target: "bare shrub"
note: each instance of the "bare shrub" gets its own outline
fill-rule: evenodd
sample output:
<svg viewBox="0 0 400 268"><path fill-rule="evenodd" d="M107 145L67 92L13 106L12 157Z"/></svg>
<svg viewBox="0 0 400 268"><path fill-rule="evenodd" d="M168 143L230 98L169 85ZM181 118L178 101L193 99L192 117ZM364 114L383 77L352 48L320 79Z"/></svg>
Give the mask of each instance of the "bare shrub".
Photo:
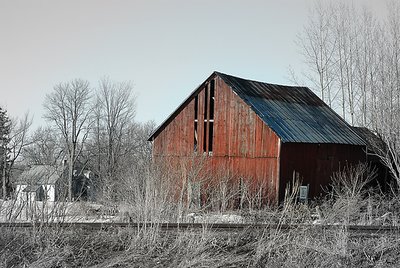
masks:
<svg viewBox="0 0 400 268"><path fill-rule="evenodd" d="M174 199L174 187L176 187L173 181L173 177L170 171L150 163L146 166L142 166L139 173L135 166L125 173L121 179L121 190L119 194L119 198L120 202L118 206L120 216L124 221L145 222L156 222L154 223L174 221L172 219L176 217L176 203Z"/></svg>
<svg viewBox="0 0 400 268"><path fill-rule="evenodd" d="M364 197L368 190L367 187L370 182L376 178L376 170L369 167L368 164L361 163L355 166L346 167L341 171L334 173L332 177L332 187L333 193L335 197L344 198L360 198Z"/></svg>
<svg viewBox="0 0 400 268"><path fill-rule="evenodd" d="M332 179L331 190L325 200L320 206L325 222L330 223L357 224L366 223L362 221L368 216L371 212L369 207L371 206L371 197L374 193L373 189L368 188L371 181L375 179L376 175L376 170L371 168L366 164L357 164L359 165L346 167L342 170L333 174Z"/></svg>

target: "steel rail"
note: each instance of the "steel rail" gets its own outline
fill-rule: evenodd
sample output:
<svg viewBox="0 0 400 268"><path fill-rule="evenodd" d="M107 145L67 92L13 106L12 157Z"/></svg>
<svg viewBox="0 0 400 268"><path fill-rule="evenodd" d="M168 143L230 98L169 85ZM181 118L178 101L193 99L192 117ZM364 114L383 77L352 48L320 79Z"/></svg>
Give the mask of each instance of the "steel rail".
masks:
<svg viewBox="0 0 400 268"><path fill-rule="evenodd" d="M76 228L94 230L105 230L119 228L132 228L136 229L147 228L158 228L162 230L175 230L198 229L229 231L252 229L289 230L303 229L326 230L344 229L345 230L352 233L368 233L372 234L393 233L400 233L400 226L378 225L323 225L301 224L238 224L216 223L154 223L149 222L145 223L104 222L64 222L60 223L54 222L11 222L0 222L0 228Z"/></svg>

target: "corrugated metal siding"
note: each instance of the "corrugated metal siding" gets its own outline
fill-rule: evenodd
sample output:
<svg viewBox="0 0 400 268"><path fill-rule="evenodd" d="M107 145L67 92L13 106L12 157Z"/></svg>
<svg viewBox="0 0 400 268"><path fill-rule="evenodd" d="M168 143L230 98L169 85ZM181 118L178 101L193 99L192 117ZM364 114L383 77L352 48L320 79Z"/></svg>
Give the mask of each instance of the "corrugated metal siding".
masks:
<svg viewBox="0 0 400 268"><path fill-rule="evenodd" d="M314 143L327 143L342 144L365 145L364 141L353 131L351 127L321 100L307 88L303 87L294 87L277 85L247 80L220 73L217 73L240 97L245 103L251 107L264 122L274 130L283 142Z"/></svg>

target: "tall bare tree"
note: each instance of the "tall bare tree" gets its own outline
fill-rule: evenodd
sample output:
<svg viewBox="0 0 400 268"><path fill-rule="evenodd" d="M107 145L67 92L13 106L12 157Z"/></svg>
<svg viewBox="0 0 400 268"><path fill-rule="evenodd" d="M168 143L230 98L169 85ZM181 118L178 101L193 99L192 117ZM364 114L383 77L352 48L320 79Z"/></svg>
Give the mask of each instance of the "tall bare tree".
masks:
<svg viewBox="0 0 400 268"><path fill-rule="evenodd" d="M132 82L115 82L105 78L100 81L97 93L95 113L95 120L96 124L95 128L95 135L97 151L97 165L99 173L104 180L103 186L107 189L104 193L109 197L111 197L115 184L119 182L120 170L126 155L132 153L135 146L130 142L133 137L131 131L135 124L134 119L136 110L135 96L132 91L133 87Z"/></svg>
<svg viewBox="0 0 400 268"><path fill-rule="evenodd" d="M379 114L374 125L376 126L376 131L385 143L384 150L381 150L379 155L397 181L398 190L400 190L400 103L400 3L393 1L388 3L388 17L383 27L385 29L383 38L380 49L382 51L379 68L379 75L378 79L380 84L379 93L376 97L379 105L377 111L371 111L371 113L378 112Z"/></svg>
<svg viewBox="0 0 400 268"><path fill-rule="evenodd" d="M318 1L311 11L309 18L309 24L304 27L303 34L299 36L297 42L301 49L305 62L310 70L306 74L308 80L312 82L314 89L320 92L321 99L326 102L331 108L336 94L332 90L332 84L334 80L334 58L333 58L336 47L336 43L335 36L331 34L332 22L332 9L319 2Z"/></svg>
<svg viewBox="0 0 400 268"><path fill-rule="evenodd" d="M341 98L342 106L341 104L343 118L346 118L349 114L349 120L352 125L354 125L355 119L355 110L357 95L357 90L355 81L356 63L356 54L358 50L357 36L358 34L358 15L355 11L354 7L339 2L333 9L334 13L334 27L330 33L336 37L337 45L334 58L337 72L336 76L340 86Z"/></svg>
<svg viewBox="0 0 400 268"><path fill-rule="evenodd" d="M74 165L82 151L86 140L88 136L92 121L91 120L92 105L91 102L92 92L88 81L80 79L76 79L69 82L59 84L54 87L54 91L46 95L44 106L46 112L44 117L56 127L63 139L64 144L68 159L68 200L72 202L72 180Z"/></svg>
<svg viewBox="0 0 400 268"><path fill-rule="evenodd" d="M377 68L376 67L376 62L377 32L377 22L371 12L364 8L363 12L361 13L358 30L358 49L356 53L356 81L360 98L358 112L357 124L364 126L369 126L371 122L368 115L369 106L369 99L373 100L375 93L375 86L374 86Z"/></svg>

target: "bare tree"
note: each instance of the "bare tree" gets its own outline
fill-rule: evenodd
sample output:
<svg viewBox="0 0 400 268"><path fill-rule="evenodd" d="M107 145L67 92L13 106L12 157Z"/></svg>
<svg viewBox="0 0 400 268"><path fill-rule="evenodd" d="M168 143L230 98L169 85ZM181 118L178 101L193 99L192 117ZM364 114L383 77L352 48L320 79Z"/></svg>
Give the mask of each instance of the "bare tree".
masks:
<svg viewBox="0 0 400 268"><path fill-rule="evenodd" d="M97 160L97 165L98 173L103 177L104 181L103 185L107 189L106 193L110 198L113 187L118 181L118 174L123 163L125 156L131 153L137 145L130 142L133 138L132 131L135 125L134 121L136 105L135 102L135 97L132 91L133 87L131 82L114 82L107 78L103 78L100 82L97 94L95 113L95 133Z"/></svg>
<svg viewBox="0 0 400 268"><path fill-rule="evenodd" d="M376 46L375 37L377 26L376 20L369 11L364 8L363 12L358 12L353 5L340 1L335 3L331 2L325 3L317 2L312 10L309 21L300 37L300 47L303 53L304 59L308 64L309 68L307 78L321 93L321 97L331 108L340 109L343 118L348 120L352 125L359 123L363 125L367 124L368 111L367 106L369 95L373 90L371 83L376 72L374 64L376 60L374 50Z"/></svg>
<svg viewBox="0 0 400 268"><path fill-rule="evenodd" d="M345 119L348 113L350 116L350 123L354 126L356 100L357 95L355 79L356 63L356 54L358 50L357 37L358 33L357 29L358 25L358 15L355 11L354 7L346 4L340 3L335 8L335 27L331 34L336 35L337 43L337 47L335 53L335 60L338 79L340 82L340 90L342 98L341 101L342 114Z"/></svg>
<svg viewBox="0 0 400 268"><path fill-rule="evenodd" d="M152 150L151 143L147 141L148 138L155 128L155 123L151 121L144 123L136 123L132 125L124 139L125 152L121 157L121 162L119 165L118 175L122 183L118 182L118 193L122 198L125 194L127 182L126 183L126 178L130 177L130 182L134 179L136 180L135 184L137 189L137 193L144 195L146 190L146 176L143 175L147 173L152 161L151 157L152 155Z"/></svg>
<svg viewBox="0 0 400 268"><path fill-rule="evenodd" d="M10 123L10 132L8 146L9 151L7 168L8 180L10 179L15 164L21 157L23 153L25 148L31 144L28 133L32 124L32 117L29 116L29 113L26 113L23 118L19 119L15 118L11 118Z"/></svg>
<svg viewBox="0 0 400 268"><path fill-rule="evenodd" d="M89 84L89 82L81 79L76 79L69 82L59 84L54 87L54 91L51 93L46 95L44 106L46 112L44 117L56 127L62 136L68 159L68 199L72 202L72 180L74 165L81 153L89 132L91 125L91 118L90 118L92 110L91 101L91 90Z"/></svg>
<svg viewBox="0 0 400 268"><path fill-rule="evenodd" d="M63 157L64 152L63 147L60 146L59 137L54 130L50 127L39 127L32 135L30 138L31 142L29 146L25 147L23 153L25 162L31 164L45 164L52 165L56 164L59 159Z"/></svg>
<svg viewBox="0 0 400 268"><path fill-rule="evenodd" d="M364 9L361 15L358 30L358 47L356 55L356 81L360 98L360 102L358 110L358 124L364 126L370 125L368 109L369 99L372 99L375 93L374 84L376 73L376 45L377 47L376 38L377 22L370 11Z"/></svg>
<svg viewBox="0 0 400 268"><path fill-rule="evenodd" d="M329 106L332 107L335 94L332 91L332 84L334 80L333 71L334 73L334 60L333 56L336 48L336 43L335 36L331 34L332 22L332 12L331 8L325 6L319 2L317 2L309 17L309 24L304 27L303 35L299 36L297 42L301 49L303 54L305 63L308 65L310 71L306 75L309 80L313 83L313 87L320 92L322 100L328 103Z"/></svg>
<svg viewBox="0 0 400 268"><path fill-rule="evenodd" d="M369 111L372 114L374 130L381 138L384 142L384 146L376 146L376 150L383 163L387 166L397 183L398 190L400 190L400 122L399 120L400 116L400 4L393 1L388 4L388 11L389 15L385 23L381 29L384 29L379 44L379 52L378 57L376 85L377 85L376 94L373 98L376 103L376 109Z"/></svg>

